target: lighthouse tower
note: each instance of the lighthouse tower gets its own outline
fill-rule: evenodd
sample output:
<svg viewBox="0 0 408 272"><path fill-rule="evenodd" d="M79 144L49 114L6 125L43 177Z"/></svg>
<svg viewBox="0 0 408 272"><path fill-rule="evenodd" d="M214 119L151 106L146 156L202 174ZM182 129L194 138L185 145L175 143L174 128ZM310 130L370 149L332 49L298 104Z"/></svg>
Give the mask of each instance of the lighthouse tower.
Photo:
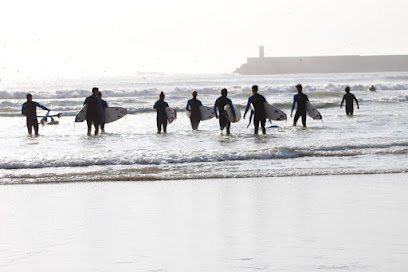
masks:
<svg viewBox="0 0 408 272"><path fill-rule="evenodd" d="M264 57L264 47L265 46L261 45L259 47L259 58L263 59Z"/></svg>

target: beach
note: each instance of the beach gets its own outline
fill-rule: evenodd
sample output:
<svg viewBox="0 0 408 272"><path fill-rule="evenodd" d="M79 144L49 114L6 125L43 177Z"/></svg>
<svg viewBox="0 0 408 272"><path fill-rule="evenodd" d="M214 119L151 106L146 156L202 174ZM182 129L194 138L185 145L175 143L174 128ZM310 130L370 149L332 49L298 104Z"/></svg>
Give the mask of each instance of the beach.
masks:
<svg viewBox="0 0 408 272"><path fill-rule="evenodd" d="M408 269L408 223L406 216L408 209L408 193L407 174L379 174L375 175L339 175L265 178L183 180L144 182L92 182L56 184L4 185L0 187L0 270L9 272L20 271L371 271L403 271Z"/></svg>

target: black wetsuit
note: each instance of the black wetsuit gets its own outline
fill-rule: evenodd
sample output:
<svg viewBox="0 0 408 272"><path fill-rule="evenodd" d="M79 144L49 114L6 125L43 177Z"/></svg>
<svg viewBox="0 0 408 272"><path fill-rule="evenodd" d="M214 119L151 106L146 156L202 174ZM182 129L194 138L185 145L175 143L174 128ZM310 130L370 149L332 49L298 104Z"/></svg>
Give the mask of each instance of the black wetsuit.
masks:
<svg viewBox="0 0 408 272"><path fill-rule="evenodd" d="M38 125L37 115L36 111L36 107L39 107L45 110L49 110L49 109L42 105L36 102L32 101L28 101L22 104L22 114L26 116L26 124L28 131L28 132L31 136L32 132L33 127L34 129L35 135L38 135L39 128Z"/></svg>
<svg viewBox="0 0 408 272"><path fill-rule="evenodd" d="M255 129L254 133L258 135L259 124L261 124L261 126L263 134L266 134L265 124L266 122L265 109L264 104L266 101L265 97L257 93L256 93L248 99L248 102L246 107L245 114L249 110L250 104L252 104L255 112L254 119L254 129Z"/></svg>
<svg viewBox="0 0 408 272"><path fill-rule="evenodd" d="M163 130L165 134L167 131L167 120L166 107L168 107L168 103L161 99L155 103L155 104L153 108L156 109L157 113L157 125L158 133L161 133L161 129L163 126Z"/></svg>
<svg viewBox="0 0 408 272"><path fill-rule="evenodd" d="M295 114L294 120L294 124L295 126L297 122L300 117L302 117L302 121L303 127L306 127L306 101L308 101L308 98L303 92L299 93L294 96L294 100L292 108L293 111L295 104L297 104L297 110Z"/></svg>
<svg viewBox="0 0 408 272"><path fill-rule="evenodd" d="M346 101L346 105L345 110L346 108L346 114L349 115L353 115L354 108L353 101L354 99L356 102L358 107L358 102L355 96L351 93L346 93L343 97L343 99L341 103L341 107L342 106L344 101Z"/></svg>
<svg viewBox="0 0 408 272"><path fill-rule="evenodd" d="M232 103L230 99L224 96L221 96L216 100L214 108L214 110L216 113L218 108L219 116L219 122L221 130L224 130L222 129L226 128L226 133L229 134L230 134L230 127L231 123L228 119L228 117L226 111L225 112L224 107L229 104L233 112L233 114L235 114L234 107L233 109Z"/></svg>
<svg viewBox="0 0 408 272"><path fill-rule="evenodd" d="M202 105L201 101L195 98L188 100L186 108L186 110L191 110L190 121L191 121L191 125L193 130L197 130L201 119L201 115L200 106Z"/></svg>
<svg viewBox="0 0 408 272"><path fill-rule="evenodd" d="M88 134L90 134L92 125L93 123L95 130L95 135L97 135L99 131L99 125L102 120L101 115L102 117L103 111L103 110L100 98L94 95L87 97L84 103L85 104L87 104L87 110L86 114L88 129Z"/></svg>

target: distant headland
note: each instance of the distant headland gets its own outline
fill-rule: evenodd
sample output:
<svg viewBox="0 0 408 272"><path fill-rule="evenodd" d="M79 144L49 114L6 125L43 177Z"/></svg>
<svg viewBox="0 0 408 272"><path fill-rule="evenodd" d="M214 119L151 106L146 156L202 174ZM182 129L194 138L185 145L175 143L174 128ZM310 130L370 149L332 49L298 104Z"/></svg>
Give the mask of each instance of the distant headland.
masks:
<svg viewBox="0 0 408 272"><path fill-rule="evenodd" d="M354 55L332 56L318 56L296 57L264 57L264 46L259 46L259 57L255 58L247 58L247 63L243 64L233 72L240 74L245 75L287 74L308 73L350 73L373 72L404 72L408 71L408 55L374 55L366 56Z"/></svg>

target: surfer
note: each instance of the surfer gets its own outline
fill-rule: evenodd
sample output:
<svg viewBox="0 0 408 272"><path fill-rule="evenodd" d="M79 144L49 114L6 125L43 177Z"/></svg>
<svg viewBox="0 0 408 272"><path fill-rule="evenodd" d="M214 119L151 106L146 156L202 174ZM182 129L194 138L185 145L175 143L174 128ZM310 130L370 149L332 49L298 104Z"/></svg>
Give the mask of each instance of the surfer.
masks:
<svg viewBox="0 0 408 272"><path fill-rule="evenodd" d="M302 84L298 84L294 87L296 87L298 94L294 95L294 98L290 116L292 117L292 114L296 104L297 104L297 108L294 119L293 126L296 126L296 124L299 118L302 117L302 121L303 127L306 127L306 101L310 100L308 99L307 95L302 92Z"/></svg>
<svg viewBox="0 0 408 272"><path fill-rule="evenodd" d="M103 112L106 110L104 109L108 107L108 105L106 101L102 99L102 94L99 90L98 95L99 99L100 98L102 106ZM104 128L105 124L105 120L103 119L100 124L102 134L103 133L105 133Z"/></svg>
<svg viewBox="0 0 408 272"><path fill-rule="evenodd" d="M376 91L376 89L373 84L369 89L369 91Z"/></svg>
<svg viewBox="0 0 408 272"><path fill-rule="evenodd" d="M102 105L101 100L99 97L99 89L95 87L92 90L92 95L86 98L84 104L85 105L86 104L87 105L87 109L86 116L88 128L88 135L91 135L91 131L92 125L93 123L95 130L95 135L97 135L99 131L99 124L104 122L104 117Z"/></svg>
<svg viewBox="0 0 408 272"><path fill-rule="evenodd" d="M359 106L358 101L354 95L355 94L350 93L350 87L347 86L345 89L346 94L344 95L341 103L340 108L342 108L344 100L346 103L346 108L345 106L346 114L347 115L352 117L354 109L353 100L355 100L357 105L357 109L359 109Z"/></svg>
<svg viewBox="0 0 408 272"><path fill-rule="evenodd" d="M161 132L162 126L163 128L163 132L166 133L167 125L167 120L166 107L169 107L168 103L164 101L165 96L163 92L161 92L159 97L160 99L155 103L153 108L156 109L157 113L157 126L158 132L156 133L160 134Z"/></svg>
<svg viewBox="0 0 408 272"><path fill-rule="evenodd" d="M258 87L259 86L256 85L252 86L252 91L253 95L248 99L248 102L246 107L245 112L243 117L245 118L246 114L248 111L251 105L252 104L254 111L254 126L255 130L254 133L258 135L259 123L261 124L262 132L264 134L266 134L265 124L266 122L266 117L264 104L266 101L265 97L259 94L258 93ZM251 109L251 113L252 115L252 111Z"/></svg>
<svg viewBox="0 0 408 272"><path fill-rule="evenodd" d="M234 116L234 119L236 119L236 115L232 102L228 97L227 99L227 90L228 89L224 88L221 91L221 97L218 98L215 103L214 107L214 111L216 115L216 118L220 119L219 120L220 128L222 132L225 127L227 135L230 135L230 127L231 123L228 119L227 113L226 112L224 108L227 105L229 105ZM217 113L217 108L219 113L218 115Z"/></svg>
<svg viewBox="0 0 408 272"><path fill-rule="evenodd" d="M197 92L195 91L194 90L192 94L193 98L189 100L188 100L186 108L186 110L190 112L190 117L191 125L193 130L197 130L201 119L201 115L200 106L202 106L202 105L201 101L197 99Z"/></svg>
<svg viewBox="0 0 408 272"><path fill-rule="evenodd" d="M26 116L26 125L28 130L28 134L32 136L32 128L34 128L35 135L37 136L39 135L38 131L39 131L36 108L39 107L49 112L51 110L46 107L34 101L32 101L32 96L29 92L26 96L27 101L22 105L22 114Z"/></svg>

